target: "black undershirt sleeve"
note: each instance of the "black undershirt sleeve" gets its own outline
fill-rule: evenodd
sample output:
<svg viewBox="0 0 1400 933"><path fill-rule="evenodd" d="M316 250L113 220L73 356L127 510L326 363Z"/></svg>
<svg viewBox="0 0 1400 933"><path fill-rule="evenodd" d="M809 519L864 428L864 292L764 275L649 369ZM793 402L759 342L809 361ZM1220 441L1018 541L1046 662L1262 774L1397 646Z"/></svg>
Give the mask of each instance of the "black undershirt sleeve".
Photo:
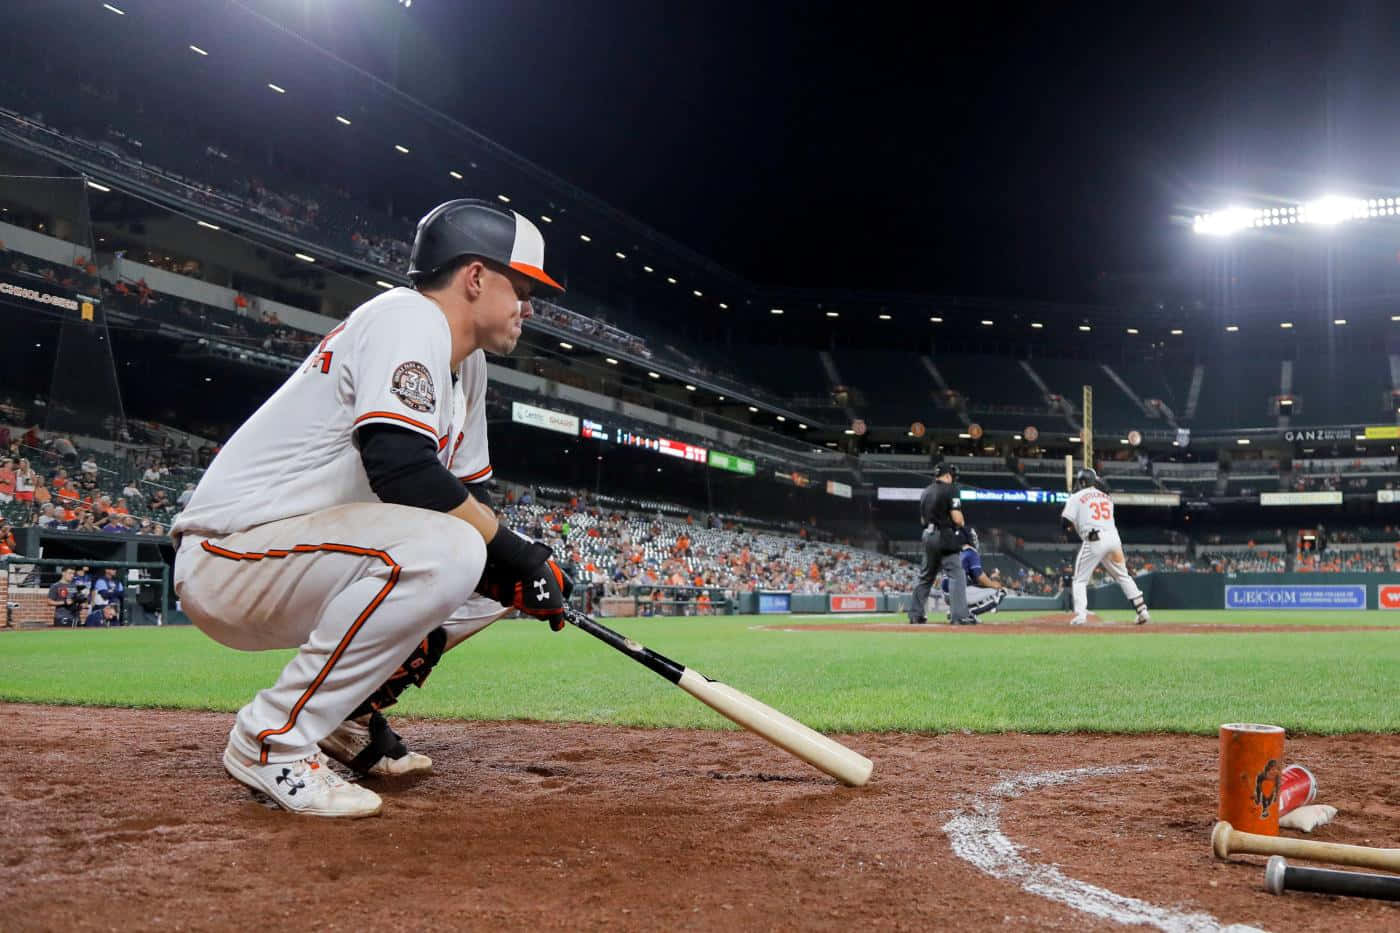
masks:
<svg viewBox="0 0 1400 933"><path fill-rule="evenodd" d="M383 424L369 424L356 431L362 461L374 492L383 502L446 512L462 504L468 496L468 489L438 460L436 447L430 439L409 429Z"/></svg>

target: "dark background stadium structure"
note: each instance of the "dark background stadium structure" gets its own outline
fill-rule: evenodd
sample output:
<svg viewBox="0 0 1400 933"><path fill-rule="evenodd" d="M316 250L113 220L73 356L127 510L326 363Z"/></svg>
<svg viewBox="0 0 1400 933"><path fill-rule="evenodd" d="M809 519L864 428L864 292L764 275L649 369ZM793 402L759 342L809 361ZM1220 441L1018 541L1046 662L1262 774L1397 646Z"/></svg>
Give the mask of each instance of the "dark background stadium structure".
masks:
<svg viewBox="0 0 1400 933"><path fill-rule="evenodd" d="M19 4L26 27L0 38L5 95L0 108L0 220L86 246L102 269L102 322L109 328L118 400L128 417L174 425L218 443L275 387L318 336L267 306L337 318L401 276L414 218L448 196L493 197L539 221L569 292L557 306L541 306L509 371L546 380L545 395L493 378L493 456L503 478L790 522L883 548L910 536L911 507L877 498L876 486L921 486L934 456L977 455L964 470L970 486L1056 489L1058 457L1077 450L1079 387L1094 385L1098 449L1120 490L1182 492L1190 507L1128 514L1148 528L1129 543L1205 545L1256 540L1293 545L1298 528L1385 526L1376 494L1399 479L1393 442L1355 440L1353 429L1396 424L1400 224L1391 219L1321 230L1259 231L1227 241L1192 235L1189 218L1243 196L1300 200L1334 190L1385 197L1390 128L1366 110L1389 99L1381 55L1391 30L1379 12L1300 11L1294 17L1188 9L1126 21L1083 6L1010 23L967 12L902 25L820 4L722 11L710 5L439 4L204 2L152 2ZM752 479L510 423L515 400L740 454L760 465ZM82 381L94 374L62 363L58 319L0 313L0 388L24 401ZM974 519L1017 540L1047 543L1047 507L980 505ZM141 267L237 291L249 314L146 287ZM1260 491L1342 489L1337 510L1257 509ZM44 274L34 257L6 249L1 265ZM606 411L563 398L563 386L609 399ZM661 414L669 427L621 416L623 402ZM38 184L17 176L80 176L93 183ZM854 486L852 500L825 494L827 479ZM1207 474L1172 473L1173 461L1205 463ZM1325 441L1291 431L1329 427Z"/></svg>

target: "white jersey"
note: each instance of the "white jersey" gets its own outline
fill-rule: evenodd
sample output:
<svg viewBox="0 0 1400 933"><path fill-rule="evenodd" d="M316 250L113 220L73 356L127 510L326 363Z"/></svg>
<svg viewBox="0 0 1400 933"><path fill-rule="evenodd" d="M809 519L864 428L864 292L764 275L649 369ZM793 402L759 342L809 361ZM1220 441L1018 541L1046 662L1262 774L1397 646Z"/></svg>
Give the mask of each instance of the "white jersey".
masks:
<svg viewBox="0 0 1400 933"><path fill-rule="evenodd" d="M486 363L481 349L468 356L454 375L450 364L451 337L446 318L436 304L409 288L394 288L364 303L320 342L302 366L235 432L210 465L189 503L175 521L172 532L219 536L345 504L380 501L370 486L353 433L364 424L390 424L418 432L434 441L440 461L466 482L490 477L485 415Z"/></svg>
<svg viewBox="0 0 1400 933"><path fill-rule="evenodd" d="M1110 495L1094 487L1087 487L1076 492L1068 499L1062 512L1062 518L1068 519L1074 526L1081 539L1087 540L1090 529L1097 529L1102 537L1117 536L1114 518L1114 505Z"/></svg>

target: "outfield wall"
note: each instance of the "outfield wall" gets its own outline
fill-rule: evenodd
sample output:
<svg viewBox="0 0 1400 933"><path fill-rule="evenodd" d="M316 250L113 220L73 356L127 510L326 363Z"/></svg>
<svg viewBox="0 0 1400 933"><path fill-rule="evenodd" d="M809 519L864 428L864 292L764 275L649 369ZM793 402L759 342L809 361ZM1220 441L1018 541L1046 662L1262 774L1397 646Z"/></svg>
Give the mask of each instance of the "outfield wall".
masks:
<svg viewBox="0 0 1400 933"><path fill-rule="evenodd" d="M1255 609L1312 611L1325 610L1400 609L1400 573L1237 573L1233 574L1160 572L1135 577L1151 609L1176 609L1248 611ZM793 594L772 602L761 601L759 593L739 593L735 610L740 614L779 613L785 603L792 614L817 614L833 612L833 606L854 598L823 594ZM1000 607L1003 611L1070 611L1069 591L1055 596L1009 596ZM1130 605L1115 583L1089 588L1089 610L1130 610ZM870 596L867 606L851 605L846 608L874 613L905 613L909 594L899 593Z"/></svg>
<svg viewBox="0 0 1400 933"><path fill-rule="evenodd" d="M1151 609L1248 610L1400 609L1400 573L1239 573L1231 574L1162 572L1147 574L1136 579ZM1089 609L1130 609L1129 604L1118 587L1111 584L1090 589Z"/></svg>

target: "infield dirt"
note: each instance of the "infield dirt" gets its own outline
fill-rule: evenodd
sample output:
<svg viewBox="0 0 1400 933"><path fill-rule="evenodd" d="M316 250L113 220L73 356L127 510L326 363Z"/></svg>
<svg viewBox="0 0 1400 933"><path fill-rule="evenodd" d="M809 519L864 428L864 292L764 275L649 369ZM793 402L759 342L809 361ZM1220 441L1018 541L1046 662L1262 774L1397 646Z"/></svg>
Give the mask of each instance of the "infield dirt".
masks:
<svg viewBox="0 0 1400 933"><path fill-rule="evenodd" d="M1213 737L1072 735L862 734L843 738L877 762L869 787L846 789L747 733L544 724L398 720L408 742L435 758L436 774L411 784L370 783L386 797L384 816L338 824L268 809L225 775L218 761L230 720L228 714L11 705L1 707L7 737L0 749L0 834L5 839L4 929L310 929L549 928L850 929L854 927L981 930L1020 927L1106 929L1117 926L994 878L955 856L942 826L1008 776L1064 768L1131 765L1145 770L1050 787L1004 803L999 827L1030 863L1055 863L1064 875L1164 908L1272 930L1380 929L1400 923L1400 908L1382 902L1263 892L1261 857L1217 862L1208 843L1215 812L1216 741ZM1315 771L1320 801L1340 807L1340 818L1314 838L1381 846L1400 844L1400 737L1357 735L1289 738L1288 758Z"/></svg>

